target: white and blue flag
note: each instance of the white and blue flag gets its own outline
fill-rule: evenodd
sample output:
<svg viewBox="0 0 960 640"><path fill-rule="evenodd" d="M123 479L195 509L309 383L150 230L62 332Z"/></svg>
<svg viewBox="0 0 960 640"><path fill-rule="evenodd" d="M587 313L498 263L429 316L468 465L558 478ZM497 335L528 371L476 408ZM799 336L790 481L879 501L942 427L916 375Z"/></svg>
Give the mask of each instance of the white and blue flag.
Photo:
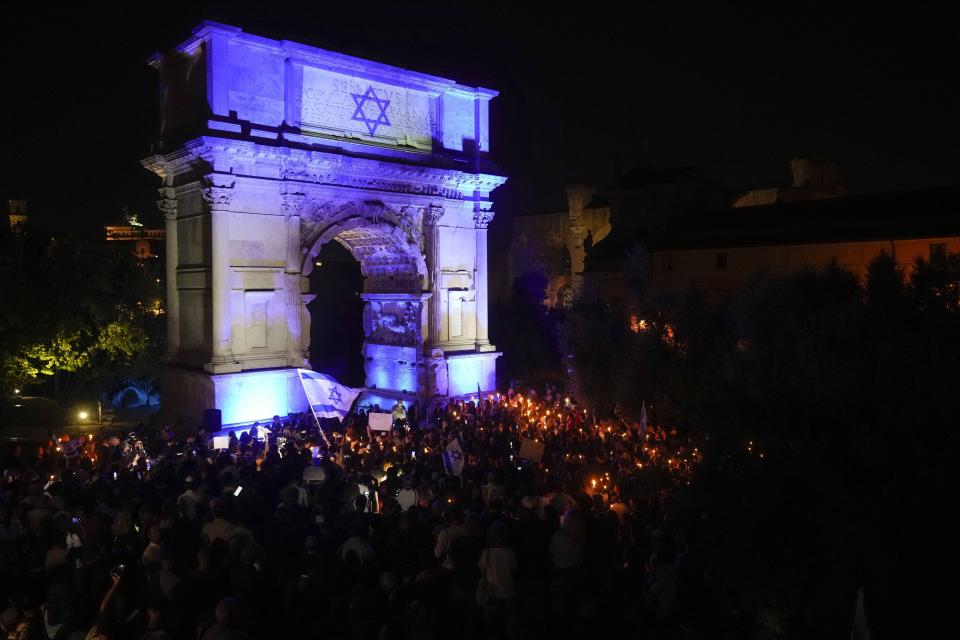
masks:
<svg viewBox="0 0 960 640"><path fill-rule="evenodd" d="M461 476L465 464L464 453L458 440L453 438L448 444L443 452L443 459L447 473L454 476Z"/></svg>
<svg viewBox="0 0 960 640"><path fill-rule="evenodd" d="M362 392L362 389L353 389L340 384L333 377L310 370L298 369L298 373L306 396L316 417L337 418L342 421L349 411L358 395Z"/></svg>

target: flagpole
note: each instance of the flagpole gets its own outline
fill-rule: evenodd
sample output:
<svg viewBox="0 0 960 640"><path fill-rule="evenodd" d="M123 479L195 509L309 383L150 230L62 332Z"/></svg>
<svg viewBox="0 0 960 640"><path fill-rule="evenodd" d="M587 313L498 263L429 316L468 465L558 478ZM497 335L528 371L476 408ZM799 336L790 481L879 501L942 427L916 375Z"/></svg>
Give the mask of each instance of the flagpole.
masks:
<svg viewBox="0 0 960 640"><path fill-rule="evenodd" d="M310 404L311 413L315 419L318 429L328 448L328 452L332 447L332 446L329 440L325 434L320 424L317 416L312 404Z"/></svg>

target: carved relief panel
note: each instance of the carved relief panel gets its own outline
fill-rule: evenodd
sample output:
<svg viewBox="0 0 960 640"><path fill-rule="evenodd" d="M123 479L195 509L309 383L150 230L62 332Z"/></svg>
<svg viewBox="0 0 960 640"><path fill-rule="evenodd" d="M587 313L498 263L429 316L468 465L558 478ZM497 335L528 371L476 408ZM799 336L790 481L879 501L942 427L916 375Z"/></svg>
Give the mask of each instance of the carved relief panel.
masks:
<svg viewBox="0 0 960 640"><path fill-rule="evenodd" d="M275 291L244 291L244 343L245 351L250 352L261 350L267 350L271 347L269 338L271 326L271 315L275 315L276 309L271 308L276 296Z"/></svg>
<svg viewBox="0 0 960 640"><path fill-rule="evenodd" d="M364 331L366 342L391 346L415 347L420 345L422 341L421 319L422 315L422 302L407 300L369 300L364 309Z"/></svg>

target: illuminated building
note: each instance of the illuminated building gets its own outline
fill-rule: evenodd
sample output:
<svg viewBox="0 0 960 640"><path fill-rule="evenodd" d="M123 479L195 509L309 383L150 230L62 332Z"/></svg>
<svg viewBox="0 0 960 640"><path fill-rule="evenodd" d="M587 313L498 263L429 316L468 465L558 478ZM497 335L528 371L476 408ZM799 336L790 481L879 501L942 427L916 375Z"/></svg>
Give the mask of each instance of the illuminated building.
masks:
<svg viewBox="0 0 960 640"><path fill-rule="evenodd" d="M10 229L15 231L27 222L28 218L27 211L27 201L23 200L8 200L8 216Z"/></svg>
<svg viewBox="0 0 960 640"><path fill-rule="evenodd" d="M797 158L790 161L791 184L784 186L768 186L749 189L737 195L730 204L734 208L768 205L791 202L831 198L846 195L847 191L840 178L839 171L835 163L826 161L814 161L807 159Z"/></svg>
<svg viewBox="0 0 960 640"><path fill-rule="evenodd" d="M566 191L569 208L564 211L520 216L514 219L508 262L508 283L528 272L536 271L547 277L547 285L544 303L549 307L566 307L581 290L585 255L593 243L603 239L610 231L610 204L590 188L580 185L569 185Z"/></svg>
<svg viewBox="0 0 960 640"><path fill-rule="evenodd" d="M806 268L822 268L834 262L863 278L871 261L885 251L908 271L919 257L934 263L945 260L948 254L960 252L960 188L945 188L797 201L735 209L709 215L696 216L663 231L650 240L652 282L659 287L674 287L692 284L709 295L717 296L736 291L756 275L781 276Z"/></svg>
<svg viewBox="0 0 960 640"><path fill-rule="evenodd" d="M638 169L621 176L614 185L599 189L576 184L566 188L567 210L515 217L508 260L507 285L528 272L540 273L548 279L544 303L549 307L565 306L584 291L584 285L594 286L599 277L619 278L627 251L638 240L664 225L703 209L713 209L726 206L730 191L695 166L669 169Z"/></svg>
<svg viewBox="0 0 960 640"><path fill-rule="evenodd" d="M590 296L616 302L625 300L623 273L632 250L637 246L645 250L642 259L651 261L649 273L653 285L667 287L691 284L710 293L729 291L737 286L729 280L733 272L743 281L771 262L769 256L739 262L740 268L728 270L723 265L732 253L722 246L744 231L766 229L769 237L776 237L782 208L789 209L792 203L808 203L816 211L817 203L843 197L846 193L835 163L798 158L790 161L790 184L757 187L737 192L714 181L703 172L695 169L669 169L634 172L625 179L634 197L617 200L624 212L614 218L613 231L608 239L595 244L585 262L586 291ZM710 270L695 268L705 257L688 252L673 253L686 239L695 237L706 245L715 240L722 245L710 254ZM790 255L791 268L821 265L820 250L804 244ZM828 235L831 222L827 220L818 227ZM738 221L748 221L743 227L737 227Z"/></svg>
<svg viewBox="0 0 960 640"><path fill-rule="evenodd" d="M146 228L139 220L137 214L125 214L126 225L111 225L105 226L105 232L106 240L113 242L125 242L133 244L132 253L140 260L158 257L158 247L164 242L165 230Z"/></svg>
<svg viewBox="0 0 960 640"><path fill-rule="evenodd" d="M791 179L788 185L757 187L737 193L723 187L695 169L638 170L623 177L617 186L590 192L590 201L603 203L598 220L602 237L592 243L582 261L583 294L617 304L627 301L625 272L632 250L642 249L638 256L646 261L651 285L664 289L693 285L713 298L734 292L759 274L780 277L804 268L822 268L834 261L863 278L869 263L884 251L908 270L919 257L932 262L945 260L948 254L960 252L960 189L950 188L867 195L847 196L834 163L794 158L790 163ZM568 189L569 211L516 217L510 258L511 278L527 270L537 270L548 278L548 306L555 306L565 288L573 283L576 264L568 274L562 269L574 219L582 219Z"/></svg>
<svg viewBox="0 0 960 640"><path fill-rule="evenodd" d="M494 216L489 192L505 182L489 159L489 103L497 92L291 42L258 37L231 26L205 21L175 51L149 60L159 73L164 101L160 152L142 163L162 179L159 205L166 218L168 363L163 379L164 409L170 418L196 422L205 408L218 407L226 424L305 409L296 369L307 364L311 320L308 278L322 245L336 240L359 262L363 278L363 315L366 400L389 406L396 400L443 398L493 390L498 355L488 336L487 228Z"/></svg>

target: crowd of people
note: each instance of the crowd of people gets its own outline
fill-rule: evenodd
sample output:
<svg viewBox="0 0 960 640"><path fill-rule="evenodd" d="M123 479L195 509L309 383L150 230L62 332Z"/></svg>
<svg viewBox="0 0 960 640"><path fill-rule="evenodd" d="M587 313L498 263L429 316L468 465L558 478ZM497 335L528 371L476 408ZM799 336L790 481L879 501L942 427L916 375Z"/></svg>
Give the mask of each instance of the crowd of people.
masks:
<svg viewBox="0 0 960 640"><path fill-rule="evenodd" d="M426 408L394 406L392 431L371 431L364 410L339 421L319 421L307 412L230 433L226 443L199 430L186 437L165 426L120 434L103 428L79 438L56 437L34 449L15 443L4 457L0 490L0 596L5 604L0 623L9 638L184 638L208 640L273 637L368 639L526 638L600 632L615 637L700 637L706 624L717 631L719 598L700 540L710 534L707 516L677 519L670 507L676 488L690 482L702 448L677 431L615 415L599 419L551 390L542 397L510 391Z"/></svg>

